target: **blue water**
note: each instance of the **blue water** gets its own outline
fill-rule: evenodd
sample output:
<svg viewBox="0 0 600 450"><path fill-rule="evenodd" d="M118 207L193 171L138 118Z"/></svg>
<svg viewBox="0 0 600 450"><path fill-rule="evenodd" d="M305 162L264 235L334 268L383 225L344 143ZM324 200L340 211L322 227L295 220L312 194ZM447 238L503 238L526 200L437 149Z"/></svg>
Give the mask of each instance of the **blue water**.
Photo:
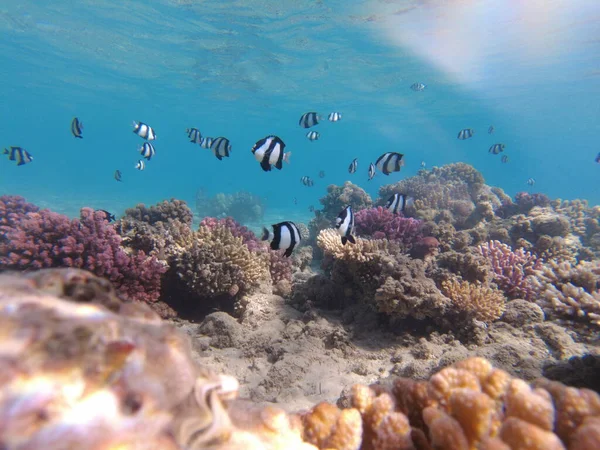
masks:
<svg viewBox="0 0 600 450"><path fill-rule="evenodd" d="M309 219L308 205L317 205L327 185L352 180L375 197L380 186L415 174L424 160L428 167L464 160L482 172L489 184L499 186L512 195L521 190L544 192L552 197L588 199L592 204L600 204L600 165L593 161L600 148L600 4L597 0L557 1L453 1L199 1L7 1L0 4L0 146L22 145L36 158L33 163L18 168L4 157L0 159L0 194L20 194L34 202L75 216L82 205L108 209L118 214L138 202L154 203L173 196L194 204L195 191L203 187L209 194L247 190L265 198L269 209L280 215ZM280 135L292 153L291 162L280 171L263 172L249 150L256 141L268 134ZM185 129L194 126L208 136L226 136L233 144L232 157L219 162L210 152L188 142ZM131 132L133 120L147 122L157 131L156 154L142 173L134 169L142 139ZM367 164L388 150L405 153L406 167L399 173L367 181ZM325 115L333 110L343 113L342 122L318 124L321 140L310 143L297 122L302 113L313 110ZM84 140L72 138L69 124L75 115L84 123ZM487 152L491 144L505 143L508 165ZM476 136L464 142L456 139L461 128L474 128ZM348 163L357 156L360 170L354 175L347 174ZM414 92L408 87L416 81L428 85L424 92ZM305 174L316 180L311 189L299 182ZM123 172L123 183L113 180L115 168ZM525 182L530 176L537 182L532 190ZM491 137L486 131L492 123L497 130Z"/></svg>

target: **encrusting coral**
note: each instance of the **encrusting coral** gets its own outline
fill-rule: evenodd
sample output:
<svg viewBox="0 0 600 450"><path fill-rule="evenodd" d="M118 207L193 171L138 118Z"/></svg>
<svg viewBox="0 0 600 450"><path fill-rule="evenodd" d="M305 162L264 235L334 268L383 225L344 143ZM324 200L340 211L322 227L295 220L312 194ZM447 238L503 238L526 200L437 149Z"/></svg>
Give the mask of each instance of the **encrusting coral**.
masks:
<svg viewBox="0 0 600 450"><path fill-rule="evenodd" d="M84 448L94 450L110 448L160 448L166 450L185 450L243 448L253 450L423 450L508 450L557 449L590 450L600 448L600 396L591 390L571 388L542 378L530 384L509 375L482 358L469 358L442 369L425 382L399 378L380 384L352 386L335 404L322 402L304 412L288 413L274 406L258 407L238 398L239 384L235 378L217 373L193 362L189 338L174 326L162 321L146 304L118 300L109 283L77 269L56 269L23 275L0 275L0 358L4 370L0 370L0 441L7 448Z"/></svg>

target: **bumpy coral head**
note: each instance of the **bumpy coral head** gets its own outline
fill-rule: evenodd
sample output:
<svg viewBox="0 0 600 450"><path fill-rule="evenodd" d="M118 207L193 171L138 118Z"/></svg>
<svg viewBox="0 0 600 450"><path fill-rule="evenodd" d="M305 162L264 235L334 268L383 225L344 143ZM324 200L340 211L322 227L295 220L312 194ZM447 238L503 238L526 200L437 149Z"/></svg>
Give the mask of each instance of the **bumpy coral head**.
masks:
<svg viewBox="0 0 600 450"><path fill-rule="evenodd" d="M437 255L440 243L436 238L432 236L428 236L421 239L413 248L410 255L416 258L425 259Z"/></svg>

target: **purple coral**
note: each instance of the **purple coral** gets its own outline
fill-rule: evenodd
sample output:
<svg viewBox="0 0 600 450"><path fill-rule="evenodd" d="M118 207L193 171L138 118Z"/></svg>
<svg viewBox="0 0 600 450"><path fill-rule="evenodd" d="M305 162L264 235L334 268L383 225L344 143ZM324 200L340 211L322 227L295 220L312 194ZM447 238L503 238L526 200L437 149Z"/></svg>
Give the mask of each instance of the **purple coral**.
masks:
<svg viewBox="0 0 600 450"><path fill-rule="evenodd" d="M355 227L357 234L374 238L375 239L386 239L398 241L406 248L410 249L414 243L422 240L422 221L416 219L403 217L393 213L386 209L381 207L364 209L355 213Z"/></svg>
<svg viewBox="0 0 600 450"><path fill-rule="evenodd" d="M0 198L0 269L25 270L55 267L72 267L85 269L110 280L121 294L130 299L151 302L158 300L160 290L161 276L165 271L164 266L154 258L148 258L142 251L132 257L123 250L120 237L106 219L105 213L82 207L80 219L72 219L47 209L41 210L18 197L5 196Z"/></svg>
<svg viewBox="0 0 600 450"><path fill-rule="evenodd" d="M520 249L513 251L511 247L498 241L490 241L478 246L479 250L483 256L487 258L491 265L494 273L494 279L502 290L508 295L514 298L518 298L531 299L535 295L535 291L528 276L534 275L536 271L541 269L542 263L536 256L527 251Z"/></svg>

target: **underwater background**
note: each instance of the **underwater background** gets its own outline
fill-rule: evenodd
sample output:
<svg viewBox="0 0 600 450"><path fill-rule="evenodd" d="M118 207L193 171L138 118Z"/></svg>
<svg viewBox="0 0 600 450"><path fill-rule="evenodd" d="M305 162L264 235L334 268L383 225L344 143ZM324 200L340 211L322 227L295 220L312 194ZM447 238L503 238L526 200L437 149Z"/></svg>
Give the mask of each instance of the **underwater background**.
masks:
<svg viewBox="0 0 600 450"><path fill-rule="evenodd" d="M106 209L118 216L129 206L175 197L193 204L198 188L211 195L246 190L265 199L267 219L310 219L309 205L317 205L327 185L351 180L374 196L379 186L416 174L423 160L428 168L459 161L474 165L490 185L502 187L510 196L521 190L545 193L551 197L588 199L591 205L599 203L597 154L600 110L600 3L594 0L562 1L465 1L443 2L399 1L93 1L73 2L57 0L48 5L33 1L4 1L0 7L0 89L2 93L0 131L2 146L22 146L34 156L34 163L18 167L4 157L0 161L0 193L24 195L31 202L76 217L82 205ZM250 151L254 142L268 134L280 135L293 155L282 171L262 172ZM143 172L135 169L141 139L131 132L133 120L149 123L157 132L156 155ZM190 143L184 130L196 126L205 136L227 136L232 142L232 156L219 162L210 151ZM367 181L367 165L387 150L404 153L406 165L401 172ZM314 128L322 134L320 140L311 143L297 123L301 114L313 110L323 114L340 111L344 118L335 124L325 120ZM509 162L504 164L487 149L496 142L505 143ZM73 139L69 124L76 115L84 125L84 139ZM465 142L455 138L462 128L473 128L476 134ZM350 176L346 169L353 158L358 158L358 172ZM303 186L299 179L308 174L315 182L314 188ZM425 83L426 89L418 93L409 88L415 82ZM112 178L117 168L123 172L122 184ZM537 183L532 187L525 183L531 176ZM486 133L490 124L496 128L493 135Z"/></svg>

